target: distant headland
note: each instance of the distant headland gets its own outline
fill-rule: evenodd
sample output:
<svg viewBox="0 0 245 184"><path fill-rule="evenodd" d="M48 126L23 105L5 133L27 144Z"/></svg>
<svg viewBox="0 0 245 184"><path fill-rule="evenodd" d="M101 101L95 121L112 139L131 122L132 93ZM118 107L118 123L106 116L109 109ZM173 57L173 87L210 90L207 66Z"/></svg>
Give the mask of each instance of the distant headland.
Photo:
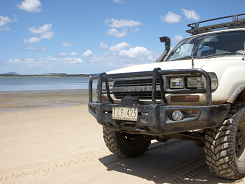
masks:
<svg viewBox="0 0 245 184"><path fill-rule="evenodd" d="M99 74L74 74L58 73L50 73L38 74L34 74L22 75L15 72L7 72L9 73L0 74L0 77L89 77L94 76Z"/></svg>

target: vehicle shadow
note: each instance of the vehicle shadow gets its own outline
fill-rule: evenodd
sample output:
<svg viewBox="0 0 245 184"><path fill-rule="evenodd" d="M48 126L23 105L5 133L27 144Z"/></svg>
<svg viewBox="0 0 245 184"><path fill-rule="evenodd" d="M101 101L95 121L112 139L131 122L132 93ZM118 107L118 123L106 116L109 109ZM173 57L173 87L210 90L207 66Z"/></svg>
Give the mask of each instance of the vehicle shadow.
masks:
<svg viewBox="0 0 245 184"><path fill-rule="evenodd" d="M213 184L224 183L232 183L236 180L227 180L220 178L216 177L208 171L208 168L205 162L204 150L195 146L192 142L186 142L184 143L165 150L159 150L147 152L141 156L134 158L128 158L126 159L120 158L115 155L110 155L99 159L100 162L106 167L108 171L115 171L130 175L136 176L149 181L153 181L155 183L195 183Z"/></svg>

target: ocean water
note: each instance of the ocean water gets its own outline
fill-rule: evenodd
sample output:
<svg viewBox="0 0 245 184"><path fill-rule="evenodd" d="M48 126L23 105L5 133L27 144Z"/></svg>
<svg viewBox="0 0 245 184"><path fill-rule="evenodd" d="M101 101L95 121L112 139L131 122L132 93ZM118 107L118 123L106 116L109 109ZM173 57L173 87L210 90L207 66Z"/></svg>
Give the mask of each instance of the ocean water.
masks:
<svg viewBox="0 0 245 184"><path fill-rule="evenodd" d="M79 77L0 77L0 91L16 91L37 90L51 90L70 89L88 89L89 82L89 78ZM93 85L93 87L95 86L97 85Z"/></svg>

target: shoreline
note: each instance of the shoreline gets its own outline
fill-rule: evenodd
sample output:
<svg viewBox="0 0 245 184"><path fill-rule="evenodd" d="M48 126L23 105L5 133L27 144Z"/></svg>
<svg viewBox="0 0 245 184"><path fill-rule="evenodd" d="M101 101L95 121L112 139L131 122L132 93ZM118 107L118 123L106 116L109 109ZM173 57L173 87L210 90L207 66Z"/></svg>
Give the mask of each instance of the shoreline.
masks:
<svg viewBox="0 0 245 184"><path fill-rule="evenodd" d="M54 73L55 74L49 73L51 74L25 74L27 75L23 74L25 75L17 74L0 74L0 77L79 77L90 78L90 77L98 75L99 74L68 74L64 73L62 75L62 73L60 74L56 73L58 74Z"/></svg>
<svg viewBox="0 0 245 184"><path fill-rule="evenodd" d="M0 112L12 111L25 109L42 108L49 107L66 106L70 106L83 104L87 104L88 102L88 89L62 89L58 90L39 90L17 91L0 91L0 102L1 100L0 108Z"/></svg>

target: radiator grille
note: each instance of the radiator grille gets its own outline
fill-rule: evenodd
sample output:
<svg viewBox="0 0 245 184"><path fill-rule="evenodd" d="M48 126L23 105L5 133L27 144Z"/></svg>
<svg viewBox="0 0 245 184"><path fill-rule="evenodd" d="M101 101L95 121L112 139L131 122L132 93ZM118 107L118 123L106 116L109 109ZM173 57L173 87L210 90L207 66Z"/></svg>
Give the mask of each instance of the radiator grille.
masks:
<svg viewBox="0 0 245 184"><path fill-rule="evenodd" d="M138 98L141 99L152 99L152 78L140 78L134 79L136 78L132 79L119 79L115 80L114 85L114 94L117 99L120 99L126 96L140 97ZM161 80L157 79L156 86L156 99L161 99L160 85L160 81Z"/></svg>
<svg viewBox="0 0 245 184"><path fill-rule="evenodd" d="M125 86L123 87L130 86L151 86L152 84L152 79L148 78L149 79L135 79L129 80L131 79L127 80L119 80L115 81L114 86L115 87L120 87ZM159 82L159 78L157 82L158 84Z"/></svg>

